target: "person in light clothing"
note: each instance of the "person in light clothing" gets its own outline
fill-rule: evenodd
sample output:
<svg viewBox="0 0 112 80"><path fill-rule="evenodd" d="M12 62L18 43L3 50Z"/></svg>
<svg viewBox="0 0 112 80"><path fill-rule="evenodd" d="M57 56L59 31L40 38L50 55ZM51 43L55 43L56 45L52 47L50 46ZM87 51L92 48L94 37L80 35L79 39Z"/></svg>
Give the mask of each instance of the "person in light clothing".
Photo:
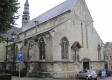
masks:
<svg viewBox="0 0 112 80"><path fill-rule="evenodd" d="M101 75L105 80L106 72L104 69L101 73Z"/></svg>

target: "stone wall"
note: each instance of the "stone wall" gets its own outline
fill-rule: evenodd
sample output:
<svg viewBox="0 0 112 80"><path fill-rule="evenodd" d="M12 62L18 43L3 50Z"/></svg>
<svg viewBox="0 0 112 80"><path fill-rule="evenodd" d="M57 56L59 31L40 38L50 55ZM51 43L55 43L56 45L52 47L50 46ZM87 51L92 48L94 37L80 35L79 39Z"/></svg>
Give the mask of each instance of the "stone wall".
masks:
<svg viewBox="0 0 112 80"><path fill-rule="evenodd" d="M27 76L31 76L32 78L32 76L37 77L51 77L50 73L53 71L53 64L50 62L31 62L27 63Z"/></svg>
<svg viewBox="0 0 112 80"><path fill-rule="evenodd" d="M5 64L4 62L0 62L0 70L1 70L5 69L5 66L4 68Z"/></svg>
<svg viewBox="0 0 112 80"><path fill-rule="evenodd" d="M5 43L0 43L0 62L4 62L5 58L6 50L5 44L6 45Z"/></svg>
<svg viewBox="0 0 112 80"><path fill-rule="evenodd" d="M76 76L77 72L83 69L83 59L85 59L85 58L89 60L89 68L91 67L96 70L103 67L101 62L103 60L102 47L102 41L96 31L93 26L93 21L88 9L84 1L85 0L77 0L77 1L73 9L70 11L64 13L37 26L19 35L20 37L20 41L17 42L18 51L21 51L23 55L23 62L24 62L28 63L26 65L24 64L20 66L24 66L21 68L27 68L27 76L35 76L46 77L64 78L68 78ZM61 41L63 37L66 37L68 41L69 45L68 48L68 52L67 59L62 59L61 56ZM71 49L71 47L77 40L81 45L82 46L77 52L78 56L79 54L79 59L80 63L76 65L73 61L73 54L75 53L74 50ZM40 61L39 55L40 57L39 46L39 41L42 37L43 38L45 45L45 59L41 60ZM99 43L101 47L101 58L99 61L98 56L98 52L97 47ZM33 33L36 32L37 28L39 28L38 29L37 33ZM26 37L24 35L25 33L27 34ZM57 22L55 25L55 21L57 20Z"/></svg>
<svg viewBox="0 0 112 80"><path fill-rule="evenodd" d="M27 76L41 77L45 77L60 78L76 78L77 74L81 69L82 71L81 66L82 68L82 62L77 63L79 64L74 64L74 62L53 62L47 63L49 62L45 62L43 63L39 62L37 63L30 63L30 65L29 72L27 72ZM102 63L100 64L97 62L91 62L90 65L92 66L92 70L93 68L96 72L97 74L98 72L101 68L104 68L100 66L104 65ZM93 66L96 65L98 66ZM99 69L98 67L99 65Z"/></svg>

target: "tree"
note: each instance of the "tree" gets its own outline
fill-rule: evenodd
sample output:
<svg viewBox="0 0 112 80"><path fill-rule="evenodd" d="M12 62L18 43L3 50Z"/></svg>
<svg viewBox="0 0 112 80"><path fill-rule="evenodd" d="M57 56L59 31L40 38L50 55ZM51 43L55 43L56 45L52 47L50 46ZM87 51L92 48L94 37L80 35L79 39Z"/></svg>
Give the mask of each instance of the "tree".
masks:
<svg viewBox="0 0 112 80"><path fill-rule="evenodd" d="M19 8L19 4L18 0L0 0L0 34L3 32L7 32L8 30L12 28L16 25L15 21L19 18L18 10ZM3 40L1 39L0 39L0 40ZM3 37L0 37L1 38Z"/></svg>

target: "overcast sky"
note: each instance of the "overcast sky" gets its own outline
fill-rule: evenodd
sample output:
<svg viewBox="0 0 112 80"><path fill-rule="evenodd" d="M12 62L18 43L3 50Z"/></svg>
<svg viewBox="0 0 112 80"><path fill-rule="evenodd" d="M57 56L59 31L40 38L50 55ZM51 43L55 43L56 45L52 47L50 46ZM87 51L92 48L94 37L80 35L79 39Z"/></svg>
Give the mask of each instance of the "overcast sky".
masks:
<svg viewBox="0 0 112 80"><path fill-rule="evenodd" d="M94 21L94 26L99 35L104 43L107 42L112 42L112 0L85 0L91 14ZM30 20L38 16L51 8L63 2L64 1L66 0L28 0L29 2L30 8L29 6L30 16ZM21 15L19 19L17 21L18 27L21 27L21 22L22 18L21 18L24 8L24 4L26 0L19 0L20 4L20 7L19 12Z"/></svg>

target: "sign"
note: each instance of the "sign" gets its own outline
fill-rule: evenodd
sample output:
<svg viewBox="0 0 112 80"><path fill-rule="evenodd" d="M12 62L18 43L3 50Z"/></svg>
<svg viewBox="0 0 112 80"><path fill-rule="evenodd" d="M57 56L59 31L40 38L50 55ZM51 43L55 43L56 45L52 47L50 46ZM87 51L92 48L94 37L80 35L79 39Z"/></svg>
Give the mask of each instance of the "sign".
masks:
<svg viewBox="0 0 112 80"><path fill-rule="evenodd" d="M19 52L18 61L19 62L21 63L22 61L22 54L23 53Z"/></svg>

